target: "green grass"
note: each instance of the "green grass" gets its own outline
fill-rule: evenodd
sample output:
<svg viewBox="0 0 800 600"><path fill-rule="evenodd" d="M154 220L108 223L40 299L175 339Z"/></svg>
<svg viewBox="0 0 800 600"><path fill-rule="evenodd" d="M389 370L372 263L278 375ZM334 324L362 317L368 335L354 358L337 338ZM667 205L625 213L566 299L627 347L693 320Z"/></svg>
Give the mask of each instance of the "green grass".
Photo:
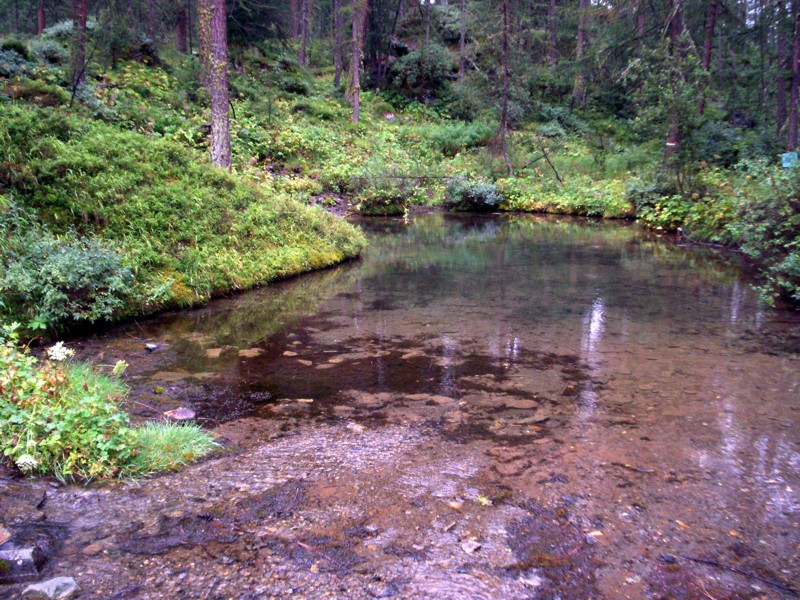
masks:
<svg viewBox="0 0 800 600"><path fill-rule="evenodd" d="M130 468L132 472L146 474L167 471L174 471L209 454L221 446L205 431L199 426L193 423L181 424L149 422L135 429L136 446L137 452L131 461Z"/></svg>

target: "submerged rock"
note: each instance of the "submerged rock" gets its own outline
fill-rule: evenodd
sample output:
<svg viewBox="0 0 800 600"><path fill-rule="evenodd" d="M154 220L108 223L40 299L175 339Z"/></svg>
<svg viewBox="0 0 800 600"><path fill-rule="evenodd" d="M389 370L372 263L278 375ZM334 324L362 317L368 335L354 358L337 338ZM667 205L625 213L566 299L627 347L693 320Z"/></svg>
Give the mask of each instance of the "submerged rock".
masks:
<svg viewBox="0 0 800 600"><path fill-rule="evenodd" d="M39 571L45 562L47 557L43 551L37 546L17 546L8 542L0 551L0 583L17 583L34 578L39 577Z"/></svg>
<svg viewBox="0 0 800 600"><path fill-rule="evenodd" d="M185 407L181 407L176 409L165 412L164 415L172 420L181 421L193 420L197 416L194 410Z"/></svg>
<svg viewBox="0 0 800 600"><path fill-rule="evenodd" d="M38 584L29 585L23 592L22 596L23 600L67 600L75 597L79 595L81 591L80 587L72 577L58 577Z"/></svg>

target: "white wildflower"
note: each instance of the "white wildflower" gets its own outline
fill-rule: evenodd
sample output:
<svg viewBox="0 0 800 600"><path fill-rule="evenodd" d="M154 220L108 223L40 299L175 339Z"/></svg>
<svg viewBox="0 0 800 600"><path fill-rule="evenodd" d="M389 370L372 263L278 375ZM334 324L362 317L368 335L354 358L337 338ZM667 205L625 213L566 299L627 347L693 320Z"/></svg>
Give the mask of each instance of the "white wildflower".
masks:
<svg viewBox="0 0 800 600"><path fill-rule="evenodd" d="M35 457L29 454L24 454L15 460L16 464L20 470L26 473L31 472L37 468L38 462Z"/></svg>
<svg viewBox="0 0 800 600"><path fill-rule="evenodd" d="M47 349L47 355L51 360L60 362L75 355L75 350L68 348L64 346L63 342L57 342L55 345Z"/></svg>

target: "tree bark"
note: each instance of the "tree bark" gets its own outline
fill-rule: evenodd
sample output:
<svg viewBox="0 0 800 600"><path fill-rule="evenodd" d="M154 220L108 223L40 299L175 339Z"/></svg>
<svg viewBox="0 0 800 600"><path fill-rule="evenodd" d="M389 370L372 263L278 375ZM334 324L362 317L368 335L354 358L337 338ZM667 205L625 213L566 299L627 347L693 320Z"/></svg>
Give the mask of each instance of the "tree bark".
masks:
<svg viewBox="0 0 800 600"><path fill-rule="evenodd" d="M74 32L73 55L72 91L74 96L75 92L81 87L85 79L86 59L87 15L87 0L74 0L73 11L73 26Z"/></svg>
<svg viewBox="0 0 800 600"><path fill-rule="evenodd" d="M712 54L713 44L718 7L717 0L709 0L708 14L705 25L705 33L703 55L703 68L706 74L710 74L710 69ZM704 112L706 100L706 95L704 91L700 101L699 112L702 116Z"/></svg>
<svg viewBox="0 0 800 600"><path fill-rule="evenodd" d="M460 11L461 25L459 45L460 58L459 75L459 80L463 80L466 72L466 37L467 23L466 0L460 0Z"/></svg>
<svg viewBox="0 0 800 600"><path fill-rule="evenodd" d="M553 66L557 63L558 53L557 43L558 39L557 34L557 10L556 0L549 0L548 7L548 16L547 18L549 34L548 59L548 65Z"/></svg>
<svg viewBox="0 0 800 600"><path fill-rule="evenodd" d="M300 49L299 60L300 64L305 67L307 63L307 53L308 31L308 16L307 18L309 0L300 0L300 24L299 22L301 43Z"/></svg>
<svg viewBox="0 0 800 600"><path fill-rule="evenodd" d="M582 61L587 40L586 25L588 14L589 0L579 0L579 16L576 46L576 59L578 71L575 77L573 92L573 99L578 104L582 104L585 99L585 84Z"/></svg>
<svg viewBox="0 0 800 600"><path fill-rule="evenodd" d="M501 119L499 137L500 149L505 163L508 169L509 176L513 176L513 170L509 158L507 145L509 80L509 11L508 4L509 0L503 0L502 8L503 12L502 55L502 92Z"/></svg>
<svg viewBox="0 0 800 600"><path fill-rule="evenodd" d="M300 21L299 16L298 3L304 0L289 0L290 16L290 26L291 34L292 38L297 38L300 33Z"/></svg>
<svg viewBox="0 0 800 600"><path fill-rule="evenodd" d="M341 81L341 76L343 69L343 59L342 52L343 48L342 31L342 17L339 2L341 0L333 0L334 52L334 63L335 67L334 86L338 88Z"/></svg>
<svg viewBox="0 0 800 600"><path fill-rule="evenodd" d="M149 0L148 11L148 36L150 39L154 49L156 48L156 41L157 19L156 0Z"/></svg>
<svg viewBox="0 0 800 600"><path fill-rule="evenodd" d="M44 0L38 0L37 7L37 35L42 35L46 25L45 18L45 9Z"/></svg>
<svg viewBox="0 0 800 600"><path fill-rule="evenodd" d="M198 33L200 41L200 56L206 72L205 80L211 100L211 160L214 165L230 169L231 161L227 50L227 17L225 7L225 0L198 0Z"/></svg>
<svg viewBox="0 0 800 600"><path fill-rule="evenodd" d="M777 134L780 135L786 122L787 110L787 99L786 95L787 85L787 80L785 76L785 71L787 67L786 60L786 41L784 28L785 16L786 18L784 2L778 1L778 13L776 37L777 53L777 68L779 72L776 83L776 126Z"/></svg>
<svg viewBox="0 0 800 600"><path fill-rule="evenodd" d="M425 7L426 5L425 14L425 46L429 45L430 39L430 32L431 10L431 0L425 0Z"/></svg>
<svg viewBox="0 0 800 600"><path fill-rule="evenodd" d="M646 26L646 19L644 2L639 2L636 13L637 46L640 56L644 48L644 42Z"/></svg>
<svg viewBox="0 0 800 600"><path fill-rule="evenodd" d="M792 55L791 59L792 75L789 106L787 140L787 151L793 151L797 149L798 139L798 92L800 92L800 0L793 0L792 5L792 24L793 28L792 39Z"/></svg>
<svg viewBox="0 0 800 600"><path fill-rule="evenodd" d="M185 0L178 0L175 6L176 24L175 32L176 38L176 51L186 54L187 50L187 34L188 8Z"/></svg>
<svg viewBox="0 0 800 600"><path fill-rule="evenodd" d="M681 59L683 52L682 36L684 31L683 18L684 0L672 0L671 5L672 13L669 26L670 44L670 52L674 61ZM681 142L681 122L679 108L674 99L669 110L668 117L668 133L665 150L665 158L668 160L672 159L677 153ZM676 85L680 83L677 81L672 84ZM676 76L680 77L679 72ZM677 95L673 92L673 96Z"/></svg>
<svg viewBox="0 0 800 600"><path fill-rule="evenodd" d="M360 99L360 81L364 30L366 23L366 16L368 8L367 0L355 0L353 8L352 29L352 43L350 85L350 95L353 105L352 122L359 123Z"/></svg>

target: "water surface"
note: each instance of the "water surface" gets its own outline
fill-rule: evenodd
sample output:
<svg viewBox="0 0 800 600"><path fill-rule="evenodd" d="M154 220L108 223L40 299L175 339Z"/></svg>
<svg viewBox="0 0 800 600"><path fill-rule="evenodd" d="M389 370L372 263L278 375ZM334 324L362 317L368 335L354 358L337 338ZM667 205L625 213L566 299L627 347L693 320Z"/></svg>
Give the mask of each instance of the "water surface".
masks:
<svg viewBox="0 0 800 600"><path fill-rule="evenodd" d="M133 595L154 590L140 563L144 554L164 573L184 573L181 585L165 574L157 585L197 598L237 593L243 597L331 594L340 597L522 598L537 594L567 597L717 597L787 593L763 579L790 587L798 578L800 456L797 429L800 406L800 314L761 305L736 254L678 244L627 225L525 216L457 217L433 213L409 219L364 221L371 243L362 260L213 303L198 311L164 315L78 342L83 357L106 363L128 359L134 415L150 418L177 406L192 406L200 421L216 427L239 451L143 485L144 491L116 490L94 505L103 491L67 489L51 503L51 520L77 513L72 552L60 564L83 568L93 562L79 547L101 538L107 546L104 569L89 566L91 583L125 594L110 574L124 572L139 586ZM760 579L690 560L685 555L737 567ZM224 524L224 534L205 531L212 518ZM165 530L185 532L173 545ZM196 514L209 516L198 534ZM144 342L159 344L156 353L144 351ZM230 564L240 584L231 583ZM134 512L138 525L125 525Z"/></svg>

